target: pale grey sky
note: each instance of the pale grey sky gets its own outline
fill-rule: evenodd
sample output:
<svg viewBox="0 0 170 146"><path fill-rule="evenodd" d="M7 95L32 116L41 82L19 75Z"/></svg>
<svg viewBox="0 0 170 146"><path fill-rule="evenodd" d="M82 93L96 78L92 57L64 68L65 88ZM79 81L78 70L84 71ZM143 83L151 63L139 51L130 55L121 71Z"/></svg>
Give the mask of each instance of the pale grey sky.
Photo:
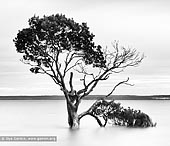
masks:
<svg viewBox="0 0 170 146"><path fill-rule="evenodd" d="M114 40L118 40L122 46L123 45L133 47L145 54L146 57L142 63L138 68L131 68L127 70L122 74L120 76L111 78L116 81L126 79L126 77L130 77L130 83L136 83L134 87L121 86L114 94L170 94L170 1L166 0L6 0L0 3L0 20L1 18L0 30L0 95L22 95L61 94L58 87L53 83L51 79L43 75L35 75L29 72L29 67L20 62L21 55L16 53L14 44L12 40L14 39L18 31L28 26L28 19L35 14L40 16L61 13L65 14L68 17L72 17L78 22L87 22L90 29L96 36L95 41L103 46L110 45ZM112 80L110 80L102 84L103 91L100 91L101 87L97 88L92 94L107 94L112 85ZM106 91L106 93L102 92Z"/></svg>

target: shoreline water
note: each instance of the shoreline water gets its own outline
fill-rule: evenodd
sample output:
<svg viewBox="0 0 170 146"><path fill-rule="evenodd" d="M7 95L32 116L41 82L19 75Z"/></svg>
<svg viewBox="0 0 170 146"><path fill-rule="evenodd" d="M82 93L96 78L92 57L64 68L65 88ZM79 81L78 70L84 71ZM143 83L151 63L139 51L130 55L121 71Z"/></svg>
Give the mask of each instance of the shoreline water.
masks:
<svg viewBox="0 0 170 146"><path fill-rule="evenodd" d="M123 146L127 145L134 146L142 146L147 145L152 146L169 145L170 125L169 126L170 119L169 115L170 107L170 101L146 100L122 100L121 105L126 108L131 107L136 110L140 109L142 112L146 113L150 116L153 121L158 123L157 127L149 128L130 128L122 126L113 125L109 124L104 128L99 127L99 126L94 118L90 116L85 116L81 121L79 130L70 130L67 121L67 111L65 107L65 100L10 100L12 101L5 100L1 100L0 105L1 109L0 112L1 118L0 123L1 127L0 134L2 136L6 135L7 136L57 136L57 141L54 143L50 142L46 143L38 142L34 143L26 142L18 143L20 142L3 142L1 146L12 146L16 144L18 146L26 145L33 146L35 145L40 146L46 145L51 146L57 145L64 146L68 146L72 145L77 146L90 146L95 145L100 146L107 145L109 146L114 145ZM90 100L86 100L80 105L78 113L81 113L93 104L94 101Z"/></svg>
<svg viewBox="0 0 170 146"><path fill-rule="evenodd" d="M112 99L117 100L170 100L170 95L112 95L112 96L105 98L108 100L114 100ZM29 96L21 95L19 96L0 96L0 100L63 100L65 99L64 96L60 95L39 95ZM103 95L90 95L86 97L82 100L95 100L100 99L106 97Z"/></svg>

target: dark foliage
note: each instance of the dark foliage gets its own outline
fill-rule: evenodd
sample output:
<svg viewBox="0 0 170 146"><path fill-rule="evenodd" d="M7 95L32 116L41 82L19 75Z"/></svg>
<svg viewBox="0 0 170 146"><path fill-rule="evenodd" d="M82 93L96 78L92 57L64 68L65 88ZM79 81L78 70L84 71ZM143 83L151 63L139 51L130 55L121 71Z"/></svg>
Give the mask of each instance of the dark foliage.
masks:
<svg viewBox="0 0 170 146"><path fill-rule="evenodd" d="M36 68L31 70L32 72L37 73L41 66L46 66L44 67L49 68L57 58L58 53L61 53L65 51L75 51L78 57L82 57L86 64L93 64L94 67L105 67L105 60L103 56L103 52L101 50L101 46L96 46L93 41L94 35L90 33L89 28L85 22L81 24L77 23L72 19L66 18L65 15L59 14L55 14L57 15L45 16L41 18L34 16L29 21L29 27L22 30L18 32L17 36L14 40L16 48L18 53L23 53L23 60L26 61L36 62Z"/></svg>
<svg viewBox="0 0 170 146"><path fill-rule="evenodd" d="M98 118L103 118L105 122L99 126L105 126L108 122L114 125L124 126L131 127L143 127L143 128L147 127L151 127L156 126L156 123L153 123L151 119L148 115L144 113L139 110L135 110L129 107L128 108L128 109L122 107L120 103L117 103L113 101L115 100L109 101L109 102L103 99L99 100L97 100L87 112L87 114L91 114Z"/></svg>

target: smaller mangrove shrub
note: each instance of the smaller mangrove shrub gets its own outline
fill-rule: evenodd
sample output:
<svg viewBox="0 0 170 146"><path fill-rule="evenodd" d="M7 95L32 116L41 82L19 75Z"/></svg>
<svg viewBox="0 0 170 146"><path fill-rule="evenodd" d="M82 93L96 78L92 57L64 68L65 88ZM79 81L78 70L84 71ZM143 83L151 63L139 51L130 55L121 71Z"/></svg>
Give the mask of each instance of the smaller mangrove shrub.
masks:
<svg viewBox="0 0 170 146"><path fill-rule="evenodd" d="M100 126L105 127L107 123L110 123L114 125L124 126L131 127L140 127L144 128L149 127L155 127L157 123L153 123L150 117L146 114L139 110L135 110L129 107L127 108L122 107L120 103L117 103L113 100L109 101L103 100L105 99L100 99L95 102L83 115L90 115L94 117L97 121Z"/></svg>

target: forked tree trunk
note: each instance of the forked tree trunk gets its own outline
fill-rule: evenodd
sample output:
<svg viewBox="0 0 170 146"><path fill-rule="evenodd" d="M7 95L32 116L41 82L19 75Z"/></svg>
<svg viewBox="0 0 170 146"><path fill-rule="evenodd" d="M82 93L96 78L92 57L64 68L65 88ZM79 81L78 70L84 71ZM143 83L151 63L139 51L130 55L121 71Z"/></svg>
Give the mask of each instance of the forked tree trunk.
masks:
<svg viewBox="0 0 170 146"><path fill-rule="evenodd" d="M67 104L68 118L68 123L70 128L73 129L78 129L80 124L77 112L78 107L75 107L68 103Z"/></svg>
<svg viewBox="0 0 170 146"><path fill-rule="evenodd" d="M78 106L79 105L78 103L76 107L75 104L72 103L71 105L68 101L67 103L68 119L68 123L70 128L73 129L78 129L80 125L80 122L81 118L82 118L87 115L89 115L95 118L97 122L100 125L98 126L105 127L107 122L107 118L102 119L104 120L104 124L99 118L99 117L94 114L93 113L94 109L99 105L97 104L101 102L99 101L98 101L94 103L88 110L84 112L79 115L77 114Z"/></svg>
<svg viewBox="0 0 170 146"><path fill-rule="evenodd" d="M68 119L68 123L71 129L75 129L79 128L79 124L80 124L77 112L79 103L80 103L79 101L79 97L76 92L73 88L72 80L73 78L73 72L71 72L70 75L70 80L69 82L71 91L70 89L69 93L67 90L64 90L68 92L64 92L64 93L66 97L66 99L69 99L66 101L67 103Z"/></svg>

